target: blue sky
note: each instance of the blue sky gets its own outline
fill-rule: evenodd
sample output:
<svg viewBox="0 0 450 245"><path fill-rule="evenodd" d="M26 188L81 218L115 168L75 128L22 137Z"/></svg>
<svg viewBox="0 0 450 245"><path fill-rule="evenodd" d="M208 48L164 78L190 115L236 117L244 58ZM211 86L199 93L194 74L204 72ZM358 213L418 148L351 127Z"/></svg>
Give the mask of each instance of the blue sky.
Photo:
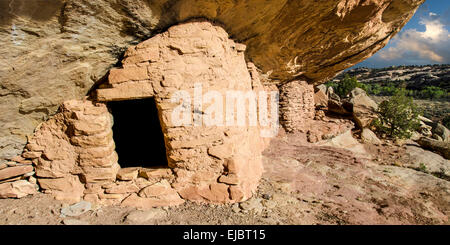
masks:
<svg viewBox="0 0 450 245"><path fill-rule="evenodd" d="M356 67L385 67L395 65L413 65L436 64L450 64L450 0L427 0L420 7L412 18L394 38L382 49L373 56L355 66Z"/></svg>

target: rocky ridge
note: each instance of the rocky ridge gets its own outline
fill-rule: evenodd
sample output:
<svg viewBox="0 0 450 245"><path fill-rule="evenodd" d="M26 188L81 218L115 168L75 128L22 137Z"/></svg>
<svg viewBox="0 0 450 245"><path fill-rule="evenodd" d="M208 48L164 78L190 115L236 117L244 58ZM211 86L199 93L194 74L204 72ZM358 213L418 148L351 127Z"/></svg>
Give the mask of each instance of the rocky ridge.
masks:
<svg viewBox="0 0 450 245"><path fill-rule="evenodd" d="M450 65L445 64L443 65L435 65L413 66L395 66L384 68L375 69L371 68L357 68L341 73L332 80L339 81L346 73L357 78L359 82L366 83L384 82L385 83L406 82L406 88L414 90L424 88L427 86L434 86L449 90L450 88Z"/></svg>

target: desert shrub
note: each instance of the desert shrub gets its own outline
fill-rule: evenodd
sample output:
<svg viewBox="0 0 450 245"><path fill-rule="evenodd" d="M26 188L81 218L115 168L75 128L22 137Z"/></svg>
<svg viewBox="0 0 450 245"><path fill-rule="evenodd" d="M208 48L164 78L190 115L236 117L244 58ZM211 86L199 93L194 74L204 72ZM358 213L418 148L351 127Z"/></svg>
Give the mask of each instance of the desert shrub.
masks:
<svg viewBox="0 0 450 245"><path fill-rule="evenodd" d="M436 86L428 86L420 90L416 89L406 89L405 91L407 96L408 96L420 99L427 99L432 100L445 99L450 98L450 93L446 91L446 90ZM400 90L406 86L400 82L395 83L391 82L379 84L378 83L368 84L366 86L367 90L366 90L368 94L382 96L392 96Z"/></svg>
<svg viewBox="0 0 450 245"><path fill-rule="evenodd" d="M368 89L367 90L368 94L376 95L380 95L382 87L378 84L366 84L368 85Z"/></svg>
<svg viewBox="0 0 450 245"><path fill-rule="evenodd" d="M426 99L439 99L445 96L447 92L438 87L434 86L428 86L421 90L420 93L419 97Z"/></svg>
<svg viewBox="0 0 450 245"><path fill-rule="evenodd" d="M348 74L346 74L342 80L337 83L333 82L330 82L326 84L329 87L333 87L335 93L341 97L345 97L354 89L358 87L358 88L362 88L363 90L367 90L367 86L357 81L356 77L352 77Z"/></svg>
<svg viewBox="0 0 450 245"><path fill-rule="evenodd" d="M399 91L399 88L393 83L388 83L387 85L382 87L381 90L381 94L385 96L391 96L395 94Z"/></svg>
<svg viewBox="0 0 450 245"><path fill-rule="evenodd" d="M390 137L395 138L410 138L413 131L417 130L420 125L418 117L420 115L420 111L414 103L412 98L407 96L405 89L400 89L388 100L384 101L379 105L378 112L378 119L374 120L374 125L379 133L383 133Z"/></svg>
<svg viewBox="0 0 450 245"><path fill-rule="evenodd" d="M425 164L421 162L419 166L419 171L426 173L428 173L428 172L427 168Z"/></svg>

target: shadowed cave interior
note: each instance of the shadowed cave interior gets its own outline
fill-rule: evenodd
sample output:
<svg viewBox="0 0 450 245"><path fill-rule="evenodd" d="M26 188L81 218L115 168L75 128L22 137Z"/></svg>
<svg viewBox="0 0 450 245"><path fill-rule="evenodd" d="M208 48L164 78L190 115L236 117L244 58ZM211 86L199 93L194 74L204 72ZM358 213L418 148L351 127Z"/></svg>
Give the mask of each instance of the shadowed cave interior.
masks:
<svg viewBox="0 0 450 245"><path fill-rule="evenodd" d="M119 157L119 163L122 168L129 167L148 167L167 166L166 150L162 131L158 115L156 104L153 98L147 99L132 100L109 102L108 106L114 119L113 132L113 136L116 147L116 151Z"/></svg>

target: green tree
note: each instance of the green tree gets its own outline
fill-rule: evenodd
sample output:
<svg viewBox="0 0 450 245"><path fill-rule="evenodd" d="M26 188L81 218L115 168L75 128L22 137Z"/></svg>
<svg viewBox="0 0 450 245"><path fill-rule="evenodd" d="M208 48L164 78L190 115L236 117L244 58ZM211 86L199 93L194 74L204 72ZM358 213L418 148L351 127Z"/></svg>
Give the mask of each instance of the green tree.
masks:
<svg viewBox="0 0 450 245"><path fill-rule="evenodd" d="M383 102L379 105L378 112L378 119L374 120L374 125L379 132L384 133L389 137L398 138L410 138L413 131L417 130L420 125L418 117L420 115L420 111L413 101L411 97L406 96L406 89L400 89L388 100Z"/></svg>
<svg viewBox="0 0 450 245"><path fill-rule="evenodd" d="M357 77L350 77L349 73L348 75L347 73L342 80L334 86L333 87L335 93L341 97L346 97L353 89L358 87L363 89L367 91L367 87L363 84L358 82L356 78Z"/></svg>
<svg viewBox="0 0 450 245"><path fill-rule="evenodd" d="M378 84L373 84L371 87L371 94L375 95L379 95L381 93L381 89L382 89L380 85Z"/></svg>
<svg viewBox="0 0 450 245"><path fill-rule="evenodd" d="M420 95L422 98L429 99L438 99L445 96L447 92L438 87L434 86L428 86L424 88L426 89L421 90Z"/></svg>

